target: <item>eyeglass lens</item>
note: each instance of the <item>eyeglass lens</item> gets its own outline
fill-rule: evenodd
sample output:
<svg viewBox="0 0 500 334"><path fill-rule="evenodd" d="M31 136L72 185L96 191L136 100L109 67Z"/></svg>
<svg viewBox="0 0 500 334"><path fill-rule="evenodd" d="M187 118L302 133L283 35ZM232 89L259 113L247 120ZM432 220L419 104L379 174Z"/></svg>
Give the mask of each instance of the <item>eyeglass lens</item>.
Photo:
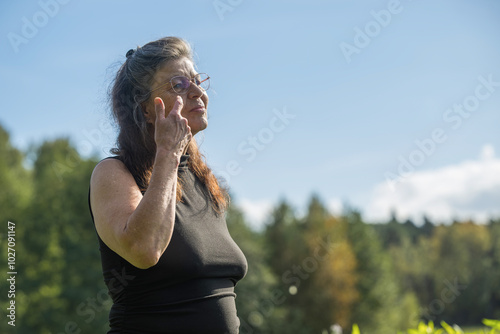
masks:
<svg viewBox="0 0 500 334"><path fill-rule="evenodd" d="M178 76L173 78L172 77L171 82L172 88L176 93L181 94L185 93L189 88L192 81L188 78L183 76ZM208 90L209 84L208 75L204 74L197 74L193 79L194 83L200 87L204 90Z"/></svg>

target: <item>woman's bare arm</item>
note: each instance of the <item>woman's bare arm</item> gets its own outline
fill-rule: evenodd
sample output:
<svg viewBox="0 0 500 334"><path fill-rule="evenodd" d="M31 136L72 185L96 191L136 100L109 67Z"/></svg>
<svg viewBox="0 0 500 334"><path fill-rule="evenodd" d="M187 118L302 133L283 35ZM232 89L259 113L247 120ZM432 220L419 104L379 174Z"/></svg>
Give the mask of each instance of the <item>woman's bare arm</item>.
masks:
<svg viewBox="0 0 500 334"><path fill-rule="evenodd" d="M179 114L182 107L182 101L179 97L171 112L165 117L164 103L160 100L155 100L156 121L155 126L155 138L157 149L152 174L148 188L143 197L130 172L121 161L114 159L104 160L96 166L91 178L91 204L97 231L102 240L114 251L136 267L145 269L155 265L169 244L174 229L176 199L177 169L182 152L191 138L190 128L187 124L187 120Z"/></svg>

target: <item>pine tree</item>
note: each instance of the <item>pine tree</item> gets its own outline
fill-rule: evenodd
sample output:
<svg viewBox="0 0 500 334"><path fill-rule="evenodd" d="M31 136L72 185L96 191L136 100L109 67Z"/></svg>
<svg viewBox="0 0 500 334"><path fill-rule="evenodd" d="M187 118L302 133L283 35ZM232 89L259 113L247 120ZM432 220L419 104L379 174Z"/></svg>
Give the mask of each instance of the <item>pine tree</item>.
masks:
<svg viewBox="0 0 500 334"><path fill-rule="evenodd" d="M91 171L96 162L83 160L66 139L59 139L51 142L45 142L38 148L33 168L33 190L34 194L21 227L23 234L23 250L19 257L20 268L23 273L20 277L21 294L25 302L20 313L21 320L19 330L24 333L43 333L63 332L69 328L74 331L105 331L110 302L102 280L97 238L90 217L87 204L88 185Z"/></svg>
<svg viewBox="0 0 500 334"><path fill-rule="evenodd" d="M15 296L7 298L10 290L10 283L5 279L0 280L0 289L3 295L0 301L0 307L5 311L9 305L11 301L15 302L16 319L13 323L17 327L13 327L7 323L12 320L4 316L4 321L0 321L0 333L9 333L14 328L18 327L22 321L20 316L23 312L26 299L22 292L22 287L19 281L23 276L22 263L23 246L25 245L25 234L23 228L26 221L26 211L32 196L33 191L31 172L24 166L25 160L24 154L19 150L12 146L8 132L0 125L0 221L2 227L0 231L0 244L1 250L0 265L3 270L7 269L8 261L8 257L11 257L14 266L7 271L19 273L15 277ZM8 225L11 221L11 242L11 250L9 251Z"/></svg>
<svg viewBox="0 0 500 334"><path fill-rule="evenodd" d="M272 329L282 327L283 313L283 305L286 300L285 292L279 289L277 278L265 260L267 257L267 249L262 233L257 232L250 229L241 210L232 203L228 210L226 218L230 234L246 256L248 264L248 270L247 274L236 286L235 291L237 295L236 302L237 309L240 320L240 333L252 333L254 334L276 332Z"/></svg>
<svg viewBox="0 0 500 334"><path fill-rule="evenodd" d="M354 312L352 321L373 334L379 334L394 333L398 330L405 329L411 325L411 315L417 312L417 306L416 297L410 293L403 293L397 279L393 265L388 255L384 250L376 232L372 226L363 222L360 214L355 211L345 213L344 219L348 222L348 238L352 245L357 261L357 274L359 278L357 287L360 297L354 308ZM399 224L391 231L397 231L403 226L395 220L391 224Z"/></svg>

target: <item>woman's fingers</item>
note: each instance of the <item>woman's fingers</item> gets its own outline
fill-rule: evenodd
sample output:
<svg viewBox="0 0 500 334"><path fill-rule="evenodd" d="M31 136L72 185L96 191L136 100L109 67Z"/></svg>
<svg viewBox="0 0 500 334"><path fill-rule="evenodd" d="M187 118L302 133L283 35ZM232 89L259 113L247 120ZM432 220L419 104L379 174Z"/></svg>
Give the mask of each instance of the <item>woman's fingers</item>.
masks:
<svg viewBox="0 0 500 334"><path fill-rule="evenodd" d="M174 105L167 116L165 113L165 106L163 101L160 97L156 97L154 100L157 119L160 120L167 118L171 113L174 118L177 116L182 119L184 119L185 118L181 115L181 111L183 107L183 101L181 97L177 95Z"/></svg>
<svg viewBox="0 0 500 334"><path fill-rule="evenodd" d="M176 101L171 111L174 115L179 115L177 116L182 117L181 115L181 111L183 106L183 101L181 97L179 96L177 96L176 99Z"/></svg>
<svg viewBox="0 0 500 334"><path fill-rule="evenodd" d="M176 150L180 149L181 150L188 144L192 137L191 129L188 124L188 120L182 116L181 111L183 107L183 99L178 95L174 104L166 117L165 112L165 104L161 98L157 97L154 100L156 115L156 123L155 138L158 146L162 146Z"/></svg>
<svg viewBox="0 0 500 334"><path fill-rule="evenodd" d="M154 100L155 110L156 114L156 118L157 120L161 120L165 118L165 106L163 101L160 97L156 97Z"/></svg>
<svg viewBox="0 0 500 334"><path fill-rule="evenodd" d="M185 118L181 115L181 111L183 107L183 101L181 97L177 96L173 107L170 113L172 116L180 119L180 122L187 131L187 133L190 133L190 127L188 126L188 122L186 118Z"/></svg>

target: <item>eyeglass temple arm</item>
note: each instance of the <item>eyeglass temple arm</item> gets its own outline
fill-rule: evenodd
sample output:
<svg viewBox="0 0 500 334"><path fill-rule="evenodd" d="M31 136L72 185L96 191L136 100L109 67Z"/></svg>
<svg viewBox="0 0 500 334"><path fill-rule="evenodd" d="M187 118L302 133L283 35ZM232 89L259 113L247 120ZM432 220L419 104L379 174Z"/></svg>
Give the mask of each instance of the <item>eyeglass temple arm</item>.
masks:
<svg viewBox="0 0 500 334"><path fill-rule="evenodd" d="M171 84L170 80L169 82L165 83L166 84L161 85L158 87L150 91L150 93L159 89L169 84Z"/></svg>

